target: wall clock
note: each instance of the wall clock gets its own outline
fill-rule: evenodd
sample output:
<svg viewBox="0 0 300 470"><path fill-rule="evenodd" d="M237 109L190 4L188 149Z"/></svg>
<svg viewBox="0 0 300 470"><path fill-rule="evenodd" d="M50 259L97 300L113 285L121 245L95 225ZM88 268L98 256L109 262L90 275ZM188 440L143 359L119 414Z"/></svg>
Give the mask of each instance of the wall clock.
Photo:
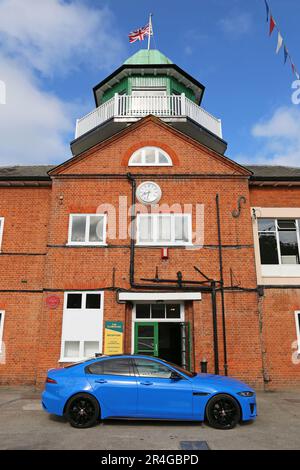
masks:
<svg viewBox="0 0 300 470"><path fill-rule="evenodd" d="M146 204L153 204L157 203L161 199L162 193L160 186L154 182L149 181L145 182L144 182L137 187L136 194L137 198L141 203Z"/></svg>

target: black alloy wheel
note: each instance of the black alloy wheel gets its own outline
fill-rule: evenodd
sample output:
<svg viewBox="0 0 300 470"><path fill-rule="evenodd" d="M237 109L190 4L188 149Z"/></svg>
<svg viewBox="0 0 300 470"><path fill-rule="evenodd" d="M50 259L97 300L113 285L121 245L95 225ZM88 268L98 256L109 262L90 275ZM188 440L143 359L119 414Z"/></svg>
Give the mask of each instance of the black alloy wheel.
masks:
<svg viewBox="0 0 300 470"><path fill-rule="evenodd" d="M69 422L72 427L79 428L88 428L94 426L100 417L100 408L97 400L93 397L87 394L82 393L74 396L70 399L66 407L65 415Z"/></svg>
<svg viewBox="0 0 300 470"><path fill-rule="evenodd" d="M241 418L241 414L239 404L234 398L229 395L224 394L220 394L213 397L208 403L206 411L206 416L208 421L211 426L217 429L230 429L234 428Z"/></svg>

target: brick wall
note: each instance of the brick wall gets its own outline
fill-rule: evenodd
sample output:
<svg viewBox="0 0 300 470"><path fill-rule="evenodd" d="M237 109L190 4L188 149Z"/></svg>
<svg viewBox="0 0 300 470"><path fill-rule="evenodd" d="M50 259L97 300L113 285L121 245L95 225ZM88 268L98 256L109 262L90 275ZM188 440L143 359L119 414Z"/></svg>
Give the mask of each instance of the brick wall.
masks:
<svg viewBox="0 0 300 470"><path fill-rule="evenodd" d="M276 372L276 365L280 358L279 352L271 359L272 339L282 334L281 316L287 320L288 338L283 344L283 354L290 355L290 337L295 336L283 303L281 311L277 310L277 321L272 323L274 313L268 295L259 304L257 292L250 291L256 288L256 280L250 207L270 198L269 194L262 189L251 188L251 201L246 171L155 120L147 119L132 126L118 137L99 145L54 172L51 191L45 188L0 188L0 214L6 217L3 244L3 252L0 256L0 307L6 311L4 338L7 345L7 364L0 366L0 383L43 383L47 368L59 366L64 290L105 290L104 320L124 321L125 327L124 345L126 353L131 351L131 307L116 303L116 288L130 289L129 278L130 243L129 234L123 239L109 235L106 247L67 247L69 213L96 213L99 204L109 203L118 208L119 196L127 196L129 205L131 198L131 187L125 176L128 171L136 175L138 183L151 178L159 183L163 193L161 204L202 204L204 208L204 246L198 249L170 248L168 261L162 261L159 248L136 248L135 263L135 281L141 283L141 278L154 278L157 269L161 278L175 278L178 271L182 271L184 279L203 280L193 267L198 266L208 277L218 280L220 275L217 226L216 193L220 196L221 231L223 247L224 287L238 286L249 290L244 292L226 291L225 301L229 374L259 387L263 387L263 375L267 368L274 387L292 386L300 383L296 371L285 363L284 372ZM201 301L185 303L186 320L192 323L193 358L194 365L197 371L202 358L207 358L209 372L214 372L214 356L211 295L204 292ZM167 151L173 159L174 166L157 168L128 167L127 162L132 152L142 145L157 145ZM217 302L220 372L224 371L223 340L220 294L217 294ZM46 297L53 293L60 298L60 306L52 310L47 306ZM240 218L233 218L232 212L237 206L239 196L245 196L247 203L242 205ZM121 174L121 178L100 178L99 174ZM166 179L171 174L187 175L181 179ZM195 173L203 175L195 180L187 176ZM262 342L268 345L267 352L262 354ZM263 331L261 331L261 308L264 316ZM166 175L165 179L155 179L159 175ZM288 300L295 294L286 292ZM193 212L193 228L197 221Z"/></svg>

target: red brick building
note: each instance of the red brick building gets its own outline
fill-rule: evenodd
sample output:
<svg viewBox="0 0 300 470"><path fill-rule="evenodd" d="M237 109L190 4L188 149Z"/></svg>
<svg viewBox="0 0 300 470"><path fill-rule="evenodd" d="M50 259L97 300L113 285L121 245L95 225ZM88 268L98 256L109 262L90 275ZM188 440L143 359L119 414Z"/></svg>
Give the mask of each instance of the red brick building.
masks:
<svg viewBox="0 0 300 470"><path fill-rule="evenodd" d="M238 377L257 387L272 389L300 386L300 169L283 167L244 167L225 156L226 143L222 138L221 122L201 108L204 86L157 51L140 51L94 89L97 109L77 122L75 139L71 144L73 157L59 166L9 167L0 169L0 384L42 384L48 368L61 366L100 353L112 351L141 352L165 358L194 370L200 370L200 361L207 360L208 371ZM106 322L113 322L120 333L112 339L104 332L112 327Z"/></svg>

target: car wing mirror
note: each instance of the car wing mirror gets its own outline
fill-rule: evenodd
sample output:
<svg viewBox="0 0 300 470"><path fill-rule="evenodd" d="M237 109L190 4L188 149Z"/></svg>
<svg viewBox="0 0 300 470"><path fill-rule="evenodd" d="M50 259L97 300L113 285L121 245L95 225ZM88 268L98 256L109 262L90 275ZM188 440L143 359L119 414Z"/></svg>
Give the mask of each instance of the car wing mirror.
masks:
<svg viewBox="0 0 300 470"><path fill-rule="evenodd" d="M173 371L172 370L170 377L171 380L177 381L182 379L181 374L180 376L177 372Z"/></svg>

